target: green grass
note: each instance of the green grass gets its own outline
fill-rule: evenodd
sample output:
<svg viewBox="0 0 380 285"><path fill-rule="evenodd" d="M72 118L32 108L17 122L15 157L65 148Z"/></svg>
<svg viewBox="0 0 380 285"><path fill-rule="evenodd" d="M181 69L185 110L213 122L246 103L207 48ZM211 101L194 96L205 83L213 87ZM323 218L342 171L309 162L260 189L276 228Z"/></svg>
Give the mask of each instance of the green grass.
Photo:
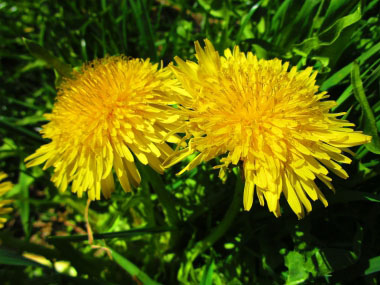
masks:
<svg viewBox="0 0 380 285"><path fill-rule="evenodd" d="M139 284L139 280L145 284L254 284L377 284L380 272L380 187L378 182L380 171L378 131L380 127L380 1L357 0L255 1L209 0L187 1L183 0L63 1L0 1L0 60L0 140L0 169L8 174L15 186L8 196L16 201L6 227L0 233L0 280L5 284ZM318 71L317 82L337 103L334 112L348 111L347 119L375 138L371 144L352 149L357 154L347 169L350 177L347 181L334 177L335 195L324 189L330 205L326 209L318 202L313 203L313 211L301 221L292 213L285 200L281 200L283 215L277 219L255 201L251 212L243 212L241 200L235 205L234 195L240 195L238 172L231 172L225 184L220 181L211 161L179 177L174 175L185 163L175 166L162 176L141 165L142 184L134 193L125 194L119 185L111 199L92 203L89 214L97 245L111 247L112 260L103 249L92 249L85 240L84 212L86 201L70 193L59 194L50 181L51 172L37 167L26 169L23 160L44 142L37 130L45 121L43 114L51 111L56 95L55 84L71 67L81 66L83 62L108 55L124 54L133 57L149 57L152 61L167 64L175 57L194 59L194 41L209 38L220 52L237 44L245 51L251 51L261 58L280 58L301 69L311 65ZM75 272L37 265L21 254L26 252L42 256L54 263L58 261L67 261Z"/></svg>

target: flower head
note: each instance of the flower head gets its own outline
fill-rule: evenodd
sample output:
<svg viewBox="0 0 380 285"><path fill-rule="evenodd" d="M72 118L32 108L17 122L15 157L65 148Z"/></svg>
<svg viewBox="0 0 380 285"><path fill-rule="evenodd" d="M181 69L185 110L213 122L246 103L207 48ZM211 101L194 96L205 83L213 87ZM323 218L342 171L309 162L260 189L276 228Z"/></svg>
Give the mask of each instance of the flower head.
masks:
<svg viewBox="0 0 380 285"><path fill-rule="evenodd" d="M28 168L45 162L44 169L53 166L55 171L52 180L61 192L65 191L71 181L71 190L80 197L87 191L90 200L100 199L100 193L109 198L114 188L114 181L112 169L114 169L123 189L127 191L131 191L131 185L138 186L141 179L135 164L135 156L142 164L149 165L158 172L163 172L162 161L172 154L172 150L163 140L172 129L178 128L178 117L177 110L169 105L176 103L175 95L172 91L177 83L168 69L158 69L158 65L142 59L127 59L123 57L108 57L104 59L96 60L83 66L81 72L73 72L73 77L65 80L59 87L56 103L51 114L44 115L50 122L42 127L43 137L51 140L26 159ZM166 140L173 142L177 141L173 135Z"/></svg>
<svg viewBox="0 0 380 285"><path fill-rule="evenodd" d="M0 196L1 197L9 191L13 187L12 183L8 181L4 182L1 182L3 180L8 176L3 172L0 172ZM0 216L1 215L9 213L12 211L12 208L8 207L4 207L4 206L9 204L14 201L10 200L2 200L0 197ZM6 219L2 217L0 217L0 229L4 227L4 223L6 222Z"/></svg>
<svg viewBox="0 0 380 285"><path fill-rule="evenodd" d="M182 98L181 104L188 119L182 130L190 139L187 148L178 151L165 162L166 167L175 164L193 152L200 152L181 172L192 169L200 163L221 155L220 176L224 176L227 166L242 163L244 170L245 184L243 201L245 210L249 210L252 206L255 191L261 205L266 201L268 207L276 216L280 215L279 199L283 193L293 211L301 218L304 214L304 207L309 212L312 208L309 199L315 200L320 199L326 207L327 201L315 183L317 178L333 190L331 179L327 173L332 172L343 178L349 177L339 163L351 163L350 159L341 153L349 147L369 142L370 137L352 129L353 123L336 118L344 113L335 114L329 113L329 109L335 105L335 101L325 101L328 96L325 92L318 93L318 88L315 84L316 73L310 67L300 72L294 67L288 71L289 63L282 63L279 59L267 60L259 60L251 53L243 54L236 45L232 53L228 48L221 57L209 41L205 40L206 47L202 49L197 41L195 45L198 63L175 58L178 66L171 68L188 94Z"/></svg>

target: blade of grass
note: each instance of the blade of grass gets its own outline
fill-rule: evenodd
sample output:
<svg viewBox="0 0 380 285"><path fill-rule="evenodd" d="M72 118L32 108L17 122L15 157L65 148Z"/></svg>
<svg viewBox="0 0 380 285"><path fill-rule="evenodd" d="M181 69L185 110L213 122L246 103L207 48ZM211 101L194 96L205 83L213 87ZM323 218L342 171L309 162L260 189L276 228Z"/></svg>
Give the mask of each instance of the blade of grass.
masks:
<svg viewBox="0 0 380 285"><path fill-rule="evenodd" d="M88 58L86 46L86 41L83 37L80 42L81 48L82 57L84 61L88 61Z"/></svg>
<svg viewBox="0 0 380 285"><path fill-rule="evenodd" d="M341 18L354 8L358 4L359 0L341 0L339 1L329 1L328 7L326 13L325 11L324 20L321 26L321 29L324 30L329 26L331 26L336 20L337 19Z"/></svg>
<svg viewBox="0 0 380 285"><path fill-rule="evenodd" d="M122 19L121 23L122 27L122 39L123 53L126 53L128 48L127 37L127 1L125 0L123 0L122 3L121 7L122 11Z"/></svg>
<svg viewBox="0 0 380 285"><path fill-rule="evenodd" d="M106 56L108 53L106 37L106 33L107 29L105 29L105 18L103 17L100 18L101 36L101 43L103 50L103 56ZM107 3L105 0L101 0L101 6L104 14L106 14L108 12Z"/></svg>
<svg viewBox="0 0 380 285"><path fill-rule="evenodd" d="M365 87L371 85L374 81L380 77L380 63L379 65L380 60L378 60L372 64L364 73L363 71L362 77L365 78L364 83ZM352 85L349 85L339 97L336 101L337 105L331 109L334 111L339 108L340 105L342 104L353 94L352 89ZM376 70L372 71L370 75L367 75L372 68L377 65Z"/></svg>
<svg viewBox="0 0 380 285"><path fill-rule="evenodd" d="M380 203L380 195L370 193L366 192L362 192L351 190L347 190L339 192L338 192L330 197L329 198L329 202L331 202L331 204L343 203L347 203L355 201L367 201L375 203Z"/></svg>
<svg viewBox="0 0 380 285"><path fill-rule="evenodd" d="M131 275L136 278L144 284L147 285L157 285L161 284L153 280L144 272L134 264L126 258L121 255L114 250L108 247L110 249L112 256L117 264L118 264L124 269Z"/></svg>
<svg viewBox="0 0 380 285"><path fill-rule="evenodd" d="M34 179L28 175L24 174L26 169L25 165L22 161L19 168L20 170L19 180L18 182L14 187L14 192L15 192L19 193L20 197L20 198L15 201L19 204L19 205L21 220L23 228L24 231L26 236L29 237L30 233L31 226L29 222L30 213L29 192L29 185L33 183Z"/></svg>
<svg viewBox="0 0 380 285"><path fill-rule="evenodd" d="M211 262L209 262L205 268L204 273L203 271L202 279L200 285L212 285L212 278L215 265L214 260L211 260Z"/></svg>
<svg viewBox="0 0 380 285"><path fill-rule="evenodd" d="M157 52L156 52L154 36L151 25L149 13L147 9L146 4L144 0L129 0L130 5L131 5L136 22L140 37L140 45L146 52L146 56L151 57L155 61L157 61Z"/></svg>
<svg viewBox="0 0 380 285"><path fill-rule="evenodd" d="M132 237L147 234L153 234L165 232L174 230L175 229L167 226L160 227L156 227L146 228L134 229L125 231L106 233L101 233L93 234L94 240L101 239L121 238ZM51 236L47 238L48 241L53 243L59 241L71 242L75 242L84 241L88 239L88 235L73 235L71 236Z"/></svg>
<svg viewBox="0 0 380 285"><path fill-rule="evenodd" d="M362 110L363 128L365 133L372 136L372 141L369 143L364 145L368 150L376 154L380 154L380 140L377 129L375 117L366 97L363 86L360 76L359 66L357 62L354 62L352 66L351 77L351 83L353 87L353 91L356 98L360 105Z"/></svg>
<svg viewBox="0 0 380 285"><path fill-rule="evenodd" d="M252 6L248 13L246 14L242 17L242 21L238 32L235 38L235 44L239 44L240 43L240 39L246 26L249 22L252 16L256 10L260 7L261 1L258 2Z"/></svg>
<svg viewBox="0 0 380 285"><path fill-rule="evenodd" d="M326 80L324 82L321 86L320 88L323 92L324 91L336 85L337 85L351 73L353 63L351 61L351 63L347 65L334 74ZM360 64L362 64L368 59L372 56L380 51L380 43L378 43L375 45L356 59L356 61Z"/></svg>
<svg viewBox="0 0 380 285"><path fill-rule="evenodd" d="M43 60L48 65L56 70L61 76L66 77L70 77L71 71L72 71L72 67L68 64L65 63L58 58L50 54L50 52L36 43L32 41L25 38L23 38L24 43L30 53L36 58Z"/></svg>
<svg viewBox="0 0 380 285"><path fill-rule="evenodd" d="M339 37L342 31L349 26L353 25L361 19L361 12L360 7L353 13L339 19L331 26L324 31L319 34L318 36L306 39L302 43L294 45L294 48L301 50L303 53L308 54L314 49L316 49L322 46L327 46L333 44Z"/></svg>
<svg viewBox="0 0 380 285"><path fill-rule="evenodd" d="M292 6L293 9L287 11L286 19L288 19L288 21L281 31L278 38L279 38L278 45L281 47L287 47L294 43L299 42L300 37L303 33L309 29L309 23L312 23L313 12L316 6L319 5L320 0L313 1L305 1L301 7L299 6L299 10L295 13L291 10L297 9L297 6ZM298 4L297 1L293 1L292 5ZM289 21L289 15L293 18Z"/></svg>
<svg viewBox="0 0 380 285"><path fill-rule="evenodd" d="M49 259L57 259L59 256L59 252L55 249L48 248L28 241L24 239L16 238L13 236L11 232L7 231L0 231L0 239L3 247L4 246L10 248L17 249L17 251L25 251L36 254L41 255Z"/></svg>
<svg viewBox="0 0 380 285"><path fill-rule="evenodd" d="M3 126L19 133L23 135L33 139L40 143L46 143L46 141L38 135L38 134L20 126L16 126L15 124L9 122L9 119L4 117L0 116L0 125L4 125Z"/></svg>
<svg viewBox="0 0 380 285"><path fill-rule="evenodd" d="M36 110L38 110L41 109L33 105L23 101L21 101L11 97L7 97L8 103L11 104L15 104L31 109Z"/></svg>
<svg viewBox="0 0 380 285"><path fill-rule="evenodd" d="M30 266L47 267L44 265L39 263L25 257L13 251L5 249L6 248L0 248L0 264L10 265L21 266Z"/></svg>
<svg viewBox="0 0 380 285"><path fill-rule="evenodd" d="M275 14L272 19L271 24L272 29L275 34L278 34L279 29L284 26L283 25L284 21L286 17L287 11L289 7L291 4L292 0L286 0L282 2L281 6L277 9Z"/></svg>

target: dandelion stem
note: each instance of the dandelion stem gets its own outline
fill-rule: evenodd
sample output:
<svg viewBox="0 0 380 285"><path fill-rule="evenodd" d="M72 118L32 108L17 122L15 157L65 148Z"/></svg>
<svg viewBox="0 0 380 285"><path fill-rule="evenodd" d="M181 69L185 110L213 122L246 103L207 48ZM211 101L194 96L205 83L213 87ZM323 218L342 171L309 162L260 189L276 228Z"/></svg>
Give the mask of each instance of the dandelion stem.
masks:
<svg viewBox="0 0 380 285"><path fill-rule="evenodd" d="M242 199L242 195L244 187L240 174L238 173L235 187L234 192L233 199L225 215L222 220L215 228L211 230L211 233L202 240L196 243L192 250L188 254L187 262L184 269L179 271L179 280L186 282L189 273L192 268L192 262L202 253L209 248L223 236L230 227L234 220L240 209Z"/></svg>
<svg viewBox="0 0 380 285"><path fill-rule="evenodd" d="M86 225L86 227L88 235L88 241L91 246L93 243L93 234L89 220L88 213L89 213L89 209L91 201L92 200L88 199L85 210L84 214Z"/></svg>

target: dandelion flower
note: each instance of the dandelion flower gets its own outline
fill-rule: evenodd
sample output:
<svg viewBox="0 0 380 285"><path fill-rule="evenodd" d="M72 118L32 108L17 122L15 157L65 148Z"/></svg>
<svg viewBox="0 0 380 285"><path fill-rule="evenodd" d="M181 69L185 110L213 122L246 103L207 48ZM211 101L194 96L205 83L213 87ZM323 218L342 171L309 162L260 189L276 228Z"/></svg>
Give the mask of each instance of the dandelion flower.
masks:
<svg viewBox="0 0 380 285"><path fill-rule="evenodd" d="M4 182L1 182L3 180L8 176L3 172L0 172L0 196L1 197L9 191L13 187L12 183L8 181ZM2 200L0 197L0 214L1 215L9 213L12 211L12 208L8 207L4 207L4 206L9 204L14 201L10 200ZM0 217L0 229L4 227L4 223L6 222L6 218Z"/></svg>
<svg viewBox="0 0 380 285"><path fill-rule="evenodd" d="M33 154L26 158L28 168L45 162L44 169L53 166L55 171L51 179L61 192L65 191L71 182L71 191L81 197L86 191L90 200L100 199L102 193L104 197L109 198L114 189L114 181L112 169L114 169L123 189L130 192L132 186L137 187L141 179L140 175L135 163L136 157L143 165L148 165L161 174L164 170L161 164L173 151L164 140L170 130L177 128L179 116L171 105L176 103L174 90L177 81L173 79L169 69L158 69L158 64L152 64L149 60L135 59L127 59L121 56L117 56L93 61L83 66L81 72L74 72L72 78L67 78L59 87L56 103L51 114L44 115L49 121L41 130L43 137L52 141L42 146ZM176 137L170 135L167 141L176 142Z"/></svg>
<svg viewBox="0 0 380 285"><path fill-rule="evenodd" d="M188 119L182 129L189 141L186 148L179 150L165 162L165 166L171 166L195 151L199 153L179 174L195 167L202 162L221 156L220 163L216 168L220 168L220 177L224 177L226 169L229 165L242 165L245 182L243 203L245 210L251 210L255 192L262 206L266 203L270 211L279 217L280 213L279 199L283 193L291 208L299 218L303 217L305 211L310 212L312 208L310 200L321 200L326 207L327 201L315 182L317 178L333 190L329 172L333 172L340 177L347 178L347 174L339 163L351 163L350 159L344 155L342 151L350 152L347 147L355 146L369 142L372 138L350 128L355 124L337 118L345 113L332 114L328 111L337 103L325 100L328 96L325 91L318 93L318 88L315 84L316 73L310 68L298 72L295 66L289 70L289 63L282 63L279 59L267 60L259 60L251 53L243 54L236 45L232 53L228 48L221 57L209 41L205 40L205 49L201 48L198 42L195 43L197 63L176 58L177 67L172 66L173 71L188 94L182 98L181 104L184 114Z"/></svg>

